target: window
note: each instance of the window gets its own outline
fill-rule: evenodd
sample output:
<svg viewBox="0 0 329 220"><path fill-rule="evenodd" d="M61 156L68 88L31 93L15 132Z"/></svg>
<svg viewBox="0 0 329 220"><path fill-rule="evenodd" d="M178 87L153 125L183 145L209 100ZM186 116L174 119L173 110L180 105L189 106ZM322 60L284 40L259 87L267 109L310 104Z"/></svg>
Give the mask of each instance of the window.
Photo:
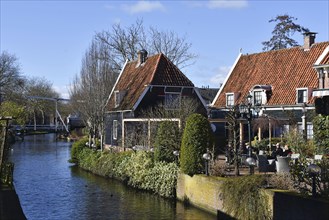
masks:
<svg viewBox="0 0 329 220"><path fill-rule="evenodd" d="M297 89L297 103L306 103L308 100L307 93L307 89Z"/></svg>
<svg viewBox="0 0 329 220"><path fill-rule="evenodd" d="M120 96L120 92L118 91L114 91L115 106L116 107L118 107L121 101L120 98L121 100Z"/></svg>
<svg viewBox="0 0 329 220"><path fill-rule="evenodd" d="M262 101L262 91L254 91L254 98L253 102L254 100L254 105L259 104L263 104Z"/></svg>
<svg viewBox="0 0 329 220"><path fill-rule="evenodd" d="M113 120L113 133L112 131L113 135L113 139L116 140L117 140L118 130L118 124L117 120Z"/></svg>
<svg viewBox="0 0 329 220"><path fill-rule="evenodd" d="M283 133L289 133L290 127L290 126L285 124L284 126L283 124Z"/></svg>
<svg viewBox="0 0 329 220"><path fill-rule="evenodd" d="M313 139L313 124L307 124L307 139Z"/></svg>
<svg viewBox="0 0 329 220"><path fill-rule="evenodd" d="M229 107L234 106L234 94L226 94L226 106Z"/></svg>
<svg viewBox="0 0 329 220"><path fill-rule="evenodd" d="M180 93L165 93L165 108L168 109L179 109L180 107L181 102L181 98Z"/></svg>

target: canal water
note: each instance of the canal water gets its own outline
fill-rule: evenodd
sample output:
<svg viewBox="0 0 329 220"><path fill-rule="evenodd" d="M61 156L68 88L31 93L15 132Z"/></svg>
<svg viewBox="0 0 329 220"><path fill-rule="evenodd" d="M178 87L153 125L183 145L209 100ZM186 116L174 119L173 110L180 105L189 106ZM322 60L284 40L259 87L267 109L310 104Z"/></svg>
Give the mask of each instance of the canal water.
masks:
<svg viewBox="0 0 329 220"><path fill-rule="evenodd" d="M216 216L192 207L185 207L182 203L164 199L150 193L138 191L127 186L118 181L97 176L83 170L69 163L71 143L62 141L56 141L54 134L27 136L23 142L16 142L11 151L10 156L10 160L15 163L14 176L14 184L24 212L28 220L68 220L73 219L77 220L112 219L137 219L149 220L166 219L195 219L197 220L216 219Z"/></svg>

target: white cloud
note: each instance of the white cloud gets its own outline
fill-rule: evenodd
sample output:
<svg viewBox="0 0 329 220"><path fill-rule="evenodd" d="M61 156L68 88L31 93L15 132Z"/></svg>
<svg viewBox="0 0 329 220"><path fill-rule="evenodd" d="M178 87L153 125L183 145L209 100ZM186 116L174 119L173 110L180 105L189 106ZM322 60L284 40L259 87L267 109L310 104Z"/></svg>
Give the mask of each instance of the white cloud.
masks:
<svg viewBox="0 0 329 220"><path fill-rule="evenodd" d="M61 99L62 98L68 99L69 97L68 86L53 86L54 90L58 93L59 93Z"/></svg>
<svg viewBox="0 0 329 220"><path fill-rule="evenodd" d="M210 83L215 85L219 85L223 83L227 76L231 68L230 66L220 66L222 67L218 67L218 69L216 71L216 75L210 78Z"/></svg>
<svg viewBox="0 0 329 220"><path fill-rule="evenodd" d="M132 14L147 12L150 12L158 10L161 11L165 11L165 7L158 1L139 1L135 4L127 4L123 5L123 9L128 12Z"/></svg>
<svg viewBox="0 0 329 220"><path fill-rule="evenodd" d="M247 0L210 0L207 4L206 6L211 9L222 8L243 8L248 6L248 4Z"/></svg>

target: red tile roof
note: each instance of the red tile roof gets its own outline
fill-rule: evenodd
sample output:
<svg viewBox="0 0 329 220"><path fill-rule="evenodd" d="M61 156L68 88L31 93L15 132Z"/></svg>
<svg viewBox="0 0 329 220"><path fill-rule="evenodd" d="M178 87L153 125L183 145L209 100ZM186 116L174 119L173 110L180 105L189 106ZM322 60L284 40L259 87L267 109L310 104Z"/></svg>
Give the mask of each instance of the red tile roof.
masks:
<svg viewBox="0 0 329 220"><path fill-rule="evenodd" d="M172 62L163 54L161 53L156 55L151 56L146 59L145 63L137 67L138 60L132 61L127 63L119 79L115 86L114 91L125 91L125 94L119 106L115 108L114 105L114 93L112 93L108 103L108 107L109 111L124 110L131 110L135 104L141 96L148 85L154 85L177 86L189 86L194 87L194 85Z"/></svg>
<svg viewBox="0 0 329 220"><path fill-rule="evenodd" d="M272 86L272 97L268 100L267 105L292 105L296 104L296 88L317 88L318 84L317 73L313 66L316 61L329 44L329 42L327 42L313 44L309 50L305 50L301 47L297 47L246 55L242 55L238 61L227 81L220 90L217 98L214 103L214 107L220 108L226 106L226 93L237 92L241 94L237 101L237 104L242 102L250 90L256 85L268 85ZM312 98L310 102L314 101Z"/></svg>

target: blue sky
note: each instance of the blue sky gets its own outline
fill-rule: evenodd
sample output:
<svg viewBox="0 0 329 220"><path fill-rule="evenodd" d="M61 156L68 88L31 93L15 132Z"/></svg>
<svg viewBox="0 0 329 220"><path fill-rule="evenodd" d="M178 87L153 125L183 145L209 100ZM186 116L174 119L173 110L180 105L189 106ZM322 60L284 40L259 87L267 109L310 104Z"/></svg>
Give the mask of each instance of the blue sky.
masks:
<svg viewBox="0 0 329 220"><path fill-rule="evenodd" d="M14 54L19 60L23 75L28 76L44 77L53 83L54 88L64 97L68 97L68 88L74 77L80 70L82 58L96 32L110 30L112 25L119 22L123 27L132 25L138 19L143 19L145 27L152 26L164 31L173 31L180 36L185 36L187 41L192 43L191 51L198 55L195 65L181 69L192 81L197 86L203 86L218 87L225 78L238 55L241 48L243 53L255 53L263 51L261 42L269 40L275 24L267 22L278 15L287 14L298 19L296 23L308 28L312 31L317 32L316 42L329 41L329 0L296 0L288 1L278 0L270 1L252 0L180 1L66 1L62 0L54 1L18 1L0 0L0 19L0 50ZM297 33L292 37L303 45L303 36Z"/></svg>

